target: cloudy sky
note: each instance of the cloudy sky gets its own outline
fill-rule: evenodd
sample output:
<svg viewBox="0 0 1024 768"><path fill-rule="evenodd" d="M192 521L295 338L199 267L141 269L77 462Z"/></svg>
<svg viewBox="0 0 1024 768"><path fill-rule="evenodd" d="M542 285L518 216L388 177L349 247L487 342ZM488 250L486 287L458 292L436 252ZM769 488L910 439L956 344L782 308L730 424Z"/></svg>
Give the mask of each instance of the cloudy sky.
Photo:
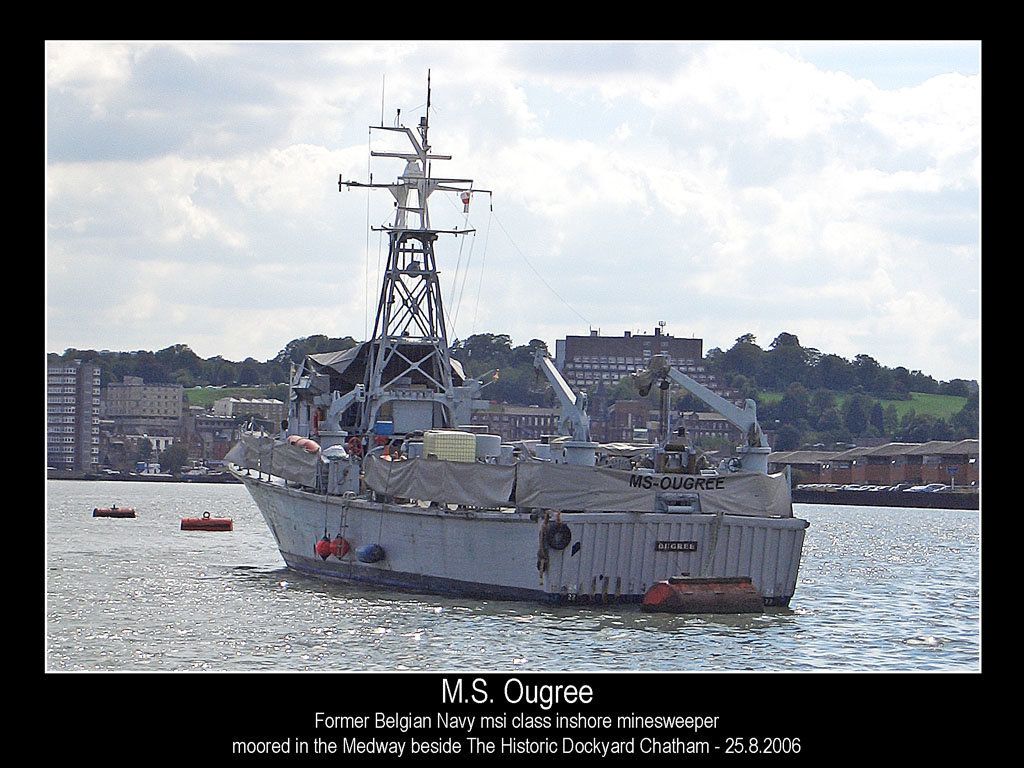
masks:
<svg viewBox="0 0 1024 768"><path fill-rule="evenodd" d="M367 227L390 222L393 199L384 191L338 190L337 179L392 181L402 162L368 158L368 150L392 147L369 125L417 124L426 102L427 70L431 72L430 144L453 160L435 164L434 174L472 179L479 190L466 217L455 197L432 196L434 226L474 228L475 236L439 240L438 259L453 339L483 332L510 334L515 345L590 332L650 331L663 320L666 332L725 349L749 331L765 349L781 331L796 334L803 345L849 358L866 353L885 365L921 370L939 379L980 379L980 43L970 42L900 43L749 42L244 42L53 42L46 45L46 349L156 350L183 342L202 357L271 359L292 339L317 334L365 338L372 325L380 260L387 244Z"/></svg>

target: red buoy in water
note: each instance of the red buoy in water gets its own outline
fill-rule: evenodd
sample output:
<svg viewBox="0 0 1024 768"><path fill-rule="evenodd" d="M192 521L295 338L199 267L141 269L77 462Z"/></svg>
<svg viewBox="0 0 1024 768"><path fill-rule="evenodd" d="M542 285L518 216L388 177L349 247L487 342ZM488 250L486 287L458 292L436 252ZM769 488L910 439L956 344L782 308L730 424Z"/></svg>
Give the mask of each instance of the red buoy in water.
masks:
<svg viewBox="0 0 1024 768"><path fill-rule="evenodd" d="M333 545L331 540L325 534L323 538L316 543L315 548L315 553L325 561L333 552Z"/></svg>
<svg viewBox="0 0 1024 768"><path fill-rule="evenodd" d="M642 602L642 609L646 611L681 613L761 613L764 609L763 599L749 577L732 577L710 578L677 576L654 584L646 593Z"/></svg>
<svg viewBox="0 0 1024 768"><path fill-rule="evenodd" d="M93 513L93 517L131 518L136 518L135 510L131 508L119 508L115 505L110 508L94 508Z"/></svg>
<svg viewBox="0 0 1024 768"><path fill-rule="evenodd" d="M233 530L233 520L230 518L215 518L211 517L209 512L205 512L201 518L181 518L181 530L222 531L229 531Z"/></svg>

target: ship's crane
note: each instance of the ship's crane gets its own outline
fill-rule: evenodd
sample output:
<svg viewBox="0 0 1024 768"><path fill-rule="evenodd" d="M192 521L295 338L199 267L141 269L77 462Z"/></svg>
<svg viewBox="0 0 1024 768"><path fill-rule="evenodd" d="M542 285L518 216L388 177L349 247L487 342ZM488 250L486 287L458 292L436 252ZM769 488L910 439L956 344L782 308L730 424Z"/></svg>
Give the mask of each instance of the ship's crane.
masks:
<svg viewBox="0 0 1024 768"><path fill-rule="evenodd" d="M741 468L751 471L767 473L767 457L771 450L757 420L756 403L749 398L742 409L670 365L665 355L656 355L651 358L647 370L632 374L642 396L646 396L654 384L666 384L670 380L702 401L739 429L745 435L745 444L739 448Z"/></svg>
<svg viewBox="0 0 1024 768"><path fill-rule="evenodd" d="M590 421L589 416L586 412L587 400L585 393L575 394L571 388L558 371L550 357L543 350L538 349L535 355L534 364L537 369L544 373L558 397L561 407L561 416L559 424L564 429L567 422L571 426L572 436L575 441L584 442L590 442Z"/></svg>

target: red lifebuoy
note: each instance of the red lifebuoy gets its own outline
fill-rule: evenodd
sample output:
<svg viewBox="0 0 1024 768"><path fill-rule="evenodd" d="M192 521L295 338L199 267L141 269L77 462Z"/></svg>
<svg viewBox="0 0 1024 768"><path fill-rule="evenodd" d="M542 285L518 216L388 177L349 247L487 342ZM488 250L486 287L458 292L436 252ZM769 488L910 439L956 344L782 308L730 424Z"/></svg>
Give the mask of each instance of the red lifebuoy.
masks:
<svg viewBox="0 0 1024 768"><path fill-rule="evenodd" d="M333 552L333 546L331 541L325 534L323 538L318 541L314 547L314 552L324 560L326 560Z"/></svg>
<svg viewBox="0 0 1024 768"><path fill-rule="evenodd" d="M343 537L339 534L332 542L332 554L339 558L343 558L351 549L350 543Z"/></svg>

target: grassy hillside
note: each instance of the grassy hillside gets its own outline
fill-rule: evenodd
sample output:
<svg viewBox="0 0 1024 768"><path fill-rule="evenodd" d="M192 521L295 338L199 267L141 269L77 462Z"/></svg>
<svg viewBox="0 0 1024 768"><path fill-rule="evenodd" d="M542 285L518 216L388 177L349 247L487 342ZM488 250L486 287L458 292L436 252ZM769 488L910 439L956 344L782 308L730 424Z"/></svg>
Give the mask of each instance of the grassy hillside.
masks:
<svg viewBox="0 0 1024 768"><path fill-rule="evenodd" d="M911 408L919 415L926 415L949 420L950 416L960 411L967 402L967 398L947 395L911 393L911 399L907 401L881 401L884 408L892 403L895 407L901 419Z"/></svg>
<svg viewBox="0 0 1024 768"><path fill-rule="evenodd" d="M963 397L933 394L911 393L910 400L879 400L884 408L893 405L901 419L911 408L919 415L926 415L948 420L950 416L960 411L968 400ZM782 399L782 392L762 392L759 397L767 403L775 403ZM851 395L838 393L836 397L837 406L841 407Z"/></svg>
<svg viewBox="0 0 1024 768"><path fill-rule="evenodd" d="M211 388L200 387L186 388L185 392L189 405L210 408L216 400L227 397L232 397L253 399L258 398L275 398L283 401L287 396L287 387L279 385L263 385L259 386Z"/></svg>

